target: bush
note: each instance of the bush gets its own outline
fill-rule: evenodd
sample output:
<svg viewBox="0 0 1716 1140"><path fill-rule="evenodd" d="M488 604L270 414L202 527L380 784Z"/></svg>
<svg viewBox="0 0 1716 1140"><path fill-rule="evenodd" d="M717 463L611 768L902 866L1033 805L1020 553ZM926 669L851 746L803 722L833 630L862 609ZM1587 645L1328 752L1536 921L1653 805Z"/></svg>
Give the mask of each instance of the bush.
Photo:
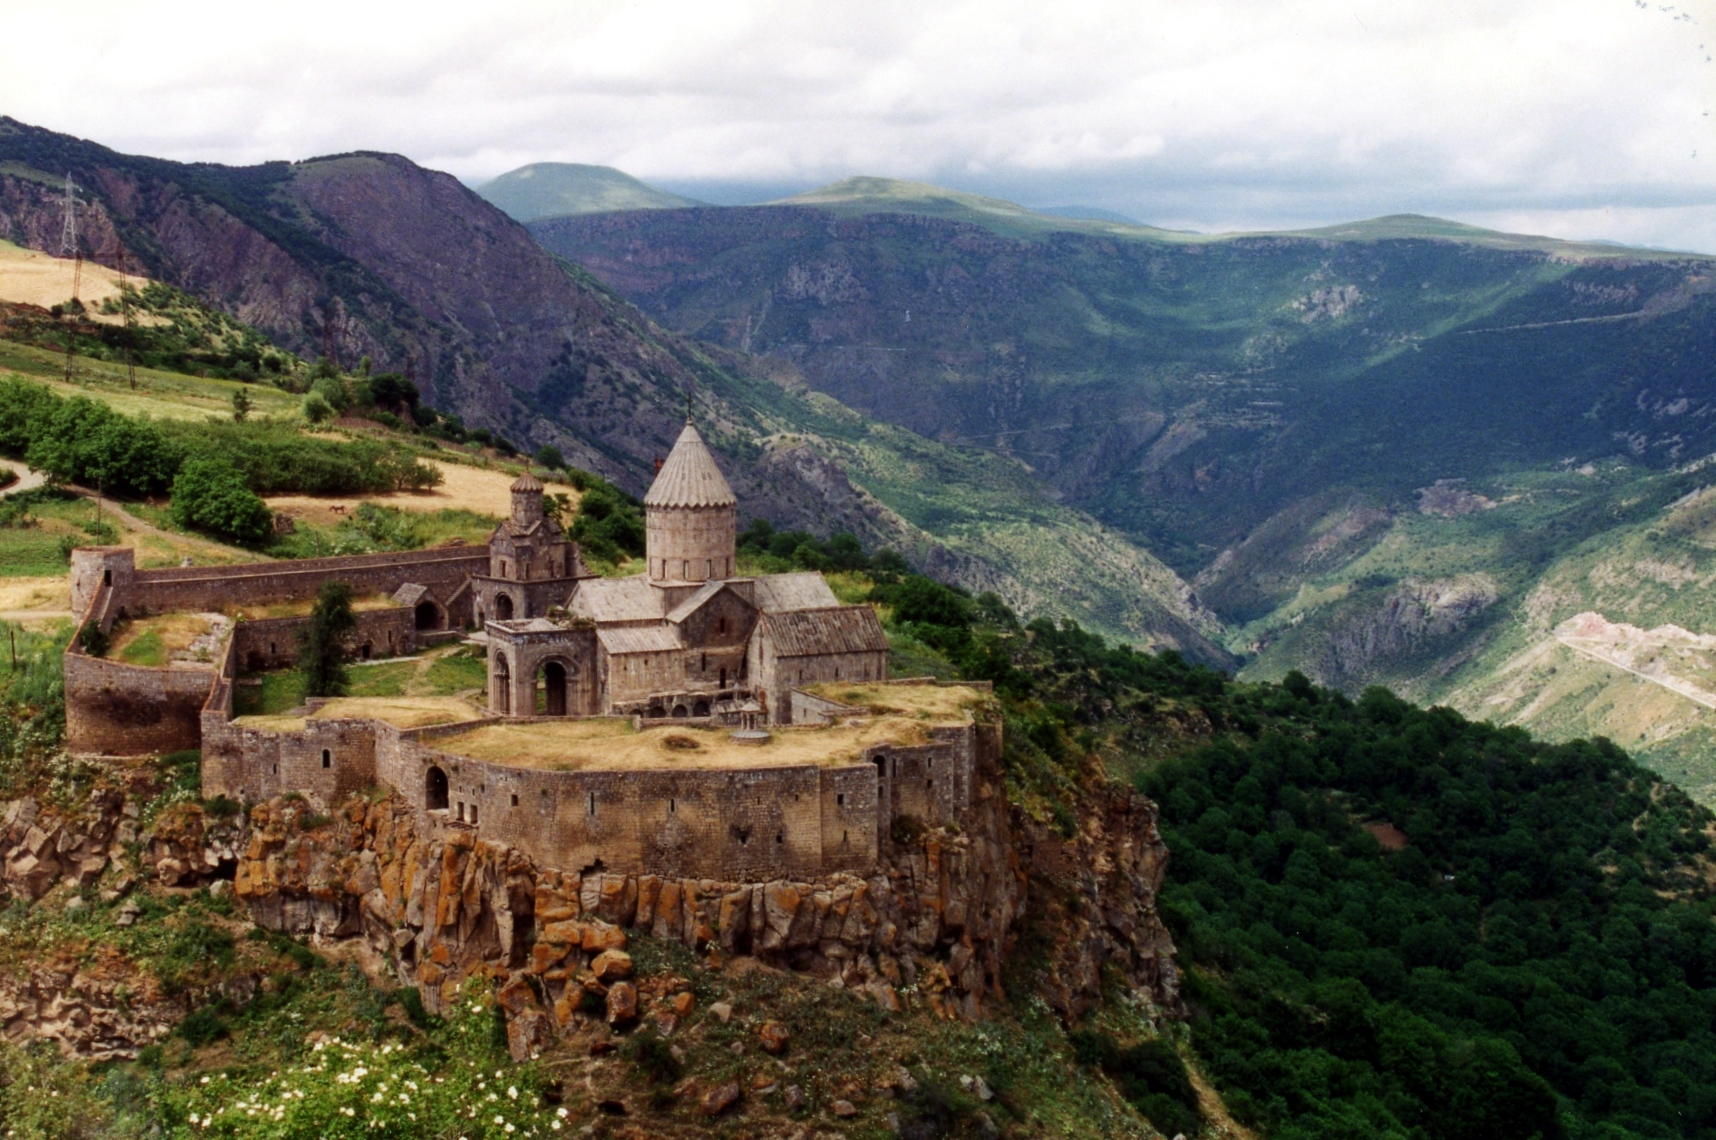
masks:
<svg viewBox="0 0 1716 1140"><path fill-rule="evenodd" d="M334 417L334 406L328 402L327 397L318 392L311 392L298 407L304 414L304 418L314 424L319 424Z"/></svg>
<svg viewBox="0 0 1716 1140"><path fill-rule="evenodd" d="M168 486L178 465L179 456L164 434L151 421L130 419L97 402L81 396L58 402L49 415L32 421L25 430L32 431L25 455L26 462L57 480L92 487L120 496L140 496L158 493Z"/></svg>
<svg viewBox="0 0 1716 1140"><path fill-rule="evenodd" d="M240 472L222 456L199 455L186 460L172 486L171 511L174 520L182 526L206 530L252 546L264 542L273 532L273 515L263 500L247 486Z"/></svg>
<svg viewBox="0 0 1716 1140"><path fill-rule="evenodd" d="M206 1045L229 1034L229 1027L216 1008L212 1005L202 1007L187 1016L177 1027L177 1033L194 1048Z"/></svg>
<svg viewBox="0 0 1716 1140"><path fill-rule="evenodd" d="M543 445L535 453L533 458L537 464L552 470L560 470L566 467L566 460L559 449L551 445Z"/></svg>

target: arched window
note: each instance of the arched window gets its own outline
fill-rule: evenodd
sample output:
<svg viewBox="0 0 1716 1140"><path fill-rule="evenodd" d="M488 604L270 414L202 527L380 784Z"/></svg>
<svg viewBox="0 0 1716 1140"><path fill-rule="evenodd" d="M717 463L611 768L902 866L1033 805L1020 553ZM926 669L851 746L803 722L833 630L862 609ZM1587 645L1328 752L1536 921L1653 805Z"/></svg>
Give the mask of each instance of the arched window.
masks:
<svg viewBox="0 0 1716 1140"><path fill-rule="evenodd" d="M446 773L438 767L432 766L426 771L425 782L425 806L427 810L446 810L448 806L448 779Z"/></svg>
<svg viewBox="0 0 1716 1140"><path fill-rule="evenodd" d="M491 704L495 711L501 715L511 715L511 698L509 665L505 654L497 652L494 658L493 697Z"/></svg>
<svg viewBox="0 0 1716 1140"><path fill-rule="evenodd" d="M495 600L495 611L497 620L506 621L513 619L514 607L510 594L498 594Z"/></svg>

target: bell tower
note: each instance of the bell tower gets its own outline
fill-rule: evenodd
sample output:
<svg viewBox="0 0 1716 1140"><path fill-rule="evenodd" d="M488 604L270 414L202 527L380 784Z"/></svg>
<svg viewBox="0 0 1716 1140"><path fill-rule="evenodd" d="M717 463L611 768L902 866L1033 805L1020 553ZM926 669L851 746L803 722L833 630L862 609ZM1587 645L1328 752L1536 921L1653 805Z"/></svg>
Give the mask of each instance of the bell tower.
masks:
<svg viewBox="0 0 1716 1140"><path fill-rule="evenodd" d="M694 585L734 577L736 544L736 498L694 426L688 421L645 497L648 576L651 583L660 586Z"/></svg>

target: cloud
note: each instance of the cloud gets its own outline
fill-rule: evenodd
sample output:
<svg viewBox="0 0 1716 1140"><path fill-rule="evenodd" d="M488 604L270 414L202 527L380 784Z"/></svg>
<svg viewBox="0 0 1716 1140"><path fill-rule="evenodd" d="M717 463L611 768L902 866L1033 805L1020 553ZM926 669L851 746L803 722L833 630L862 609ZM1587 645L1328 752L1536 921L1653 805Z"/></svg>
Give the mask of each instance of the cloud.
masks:
<svg viewBox="0 0 1716 1140"><path fill-rule="evenodd" d="M1186 228L1253 228L1413 210L1474 220L1520 218L1550 232L1711 249L1715 198L1716 10L1623 0L1201 0L897 3L696 2L381 4L310 2L277 7L169 3L38 5L8 15L8 40L40 49L12 52L0 81L0 111L138 153L238 163L360 149L393 150L474 181L531 161L594 161L678 187L808 186L859 173L923 179L1050 204L1080 202Z"/></svg>

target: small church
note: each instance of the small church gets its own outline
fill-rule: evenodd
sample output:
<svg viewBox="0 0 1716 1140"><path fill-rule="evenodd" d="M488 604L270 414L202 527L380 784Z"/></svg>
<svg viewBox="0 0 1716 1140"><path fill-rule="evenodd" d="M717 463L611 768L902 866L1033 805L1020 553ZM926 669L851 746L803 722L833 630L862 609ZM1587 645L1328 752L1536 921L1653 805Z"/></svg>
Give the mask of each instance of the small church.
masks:
<svg viewBox="0 0 1716 1140"><path fill-rule="evenodd" d="M543 508L544 485L527 473L511 485L511 516L490 536L488 573L471 576L476 622L487 645L490 711L503 716L635 715L646 719L682 718L730 725L791 723L790 690L821 682L885 680L889 645L872 607L840 604L821 574L813 572L744 577L736 575L737 499L694 426L687 422L645 498L647 570L629 578L601 578L588 572L574 544Z"/></svg>

